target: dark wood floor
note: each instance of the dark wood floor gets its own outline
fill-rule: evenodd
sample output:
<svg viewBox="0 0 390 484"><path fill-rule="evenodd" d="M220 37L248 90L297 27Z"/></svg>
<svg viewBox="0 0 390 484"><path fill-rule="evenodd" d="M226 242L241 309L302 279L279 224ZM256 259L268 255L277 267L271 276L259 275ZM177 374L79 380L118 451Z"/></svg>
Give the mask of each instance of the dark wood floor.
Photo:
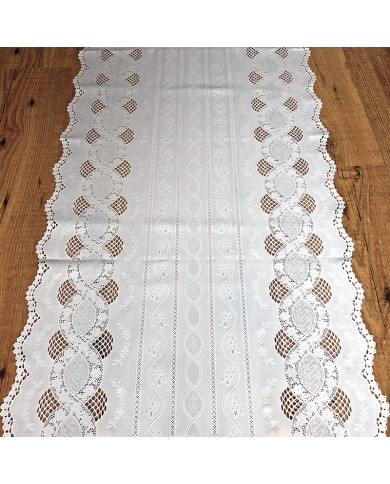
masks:
<svg viewBox="0 0 390 484"><path fill-rule="evenodd" d="M72 80L79 71L78 48L2 48L0 52L0 306L0 402L9 391L15 375L13 343L22 330L27 318L26 289L33 281L37 268L36 244L43 234L46 226L45 203L55 189L52 168L61 155L59 136L68 123L67 107L74 94ZM338 168L335 180L337 188L347 204L343 221L346 229L355 242L353 267L364 288L363 318L377 345L374 372L381 389L390 398L390 131L390 49L380 48L314 48L309 62L317 77L315 91L325 104L320 117L330 132L328 149Z"/></svg>

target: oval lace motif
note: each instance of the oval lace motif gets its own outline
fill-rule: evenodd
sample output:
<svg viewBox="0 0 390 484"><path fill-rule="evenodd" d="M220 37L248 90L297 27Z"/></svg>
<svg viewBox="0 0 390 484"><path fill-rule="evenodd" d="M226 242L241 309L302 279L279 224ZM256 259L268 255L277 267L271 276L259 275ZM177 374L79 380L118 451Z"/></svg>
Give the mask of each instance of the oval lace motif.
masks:
<svg viewBox="0 0 390 484"><path fill-rule="evenodd" d="M279 111L275 109L270 112L267 116L267 120L271 126L275 129L279 129L283 127L286 123L286 119L284 115Z"/></svg>
<svg viewBox="0 0 390 484"><path fill-rule="evenodd" d="M318 415L314 415L309 422L306 429L306 436L311 437L332 437L332 433L329 427L325 421Z"/></svg>
<svg viewBox="0 0 390 484"><path fill-rule="evenodd" d="M280 226L283 231L289 238L293 238L297 237L300 232L302 228L302 220L290 210L285 211L279 219Z"/></svg>
<svg viewBox="0 0 390 484"><path fill-rule="evenodd" d="M80 354L76 354L70 361L64 372L64 384L67 390L73 395L78 393L85 385L88 379L89 373L89 368L88 363L85 357Z"/></svg>
<svg viewBox="0 0 390 484"><path fill-rule="evenodd" d="M88 300L85 300L76 308L73 314L73 326L79 335L83 335L91 329L95 323L96 319L96 309L92 303Z"/></svg>
<svg viewBox="0 0 390 484"><path fill-rule="evenodd" d="M304 257L294 252L287 257L285 264L286 272L295 282L299 283L303 281L307 277L309 270L309 263Z"/></svg>
<svg viewBox="0 0 390 484"><path fill-rule="evenodd" d="M280 163L287 160L290 155L291 151L290 147L286 143L281 140L277 139L272 143L271 148L272 155L276 158L276 160Z"/></svg>
<svg viewBox="0 0 390 484"><path fill-rule="evenodd" d="M82 431L80 425L76 419L76 418L71 415L70 415L60 424L57 431L56 436L61 437L81 437L82 433Z"/></svg>
<svg viewBox="0 0 390 484"><path fill-rule="evenodd" d="M90 236L94 239L99 239L103 235L104 235L108 228L108 221L106 216L103 213L99 212L94 214L88 219L87 224L87 230Z"/></svg>
<svg viewBox="0 0 390 484"><path fill-rule="evenodd" d="M310 305L302 299L298 299L298 300L294 305L292 311L292 318L295 325L302 333L306 335L310 334L314 327L315 323L315 315L314 311Z"/></svg>
<svg viewBox="0 0 390 484"><path fill-rule="evenodd" d="M93 185L93 191L96 197L100 199L104 199L105 198L112 192L113 188L113 183L111 179L108 175L105 174L98 178L96 180Z"/></svg>
<svg viewBox="0 0 390 484"><path fill-rule="evenodd" d="M277 178L274 183L275 189L285 198L287 198L293 194L296 190L296 183L290 176L283 172L277 177Z"/></svg>
<svg viewBox="0 0 390 484"><path fill-rule="evenodd" d="M300 360L298 367L298 372L300 379L302 383L310 393L315 393L319 391L323 386L325 377L324 370L319 360L310 353L308 353Z"/></svg>

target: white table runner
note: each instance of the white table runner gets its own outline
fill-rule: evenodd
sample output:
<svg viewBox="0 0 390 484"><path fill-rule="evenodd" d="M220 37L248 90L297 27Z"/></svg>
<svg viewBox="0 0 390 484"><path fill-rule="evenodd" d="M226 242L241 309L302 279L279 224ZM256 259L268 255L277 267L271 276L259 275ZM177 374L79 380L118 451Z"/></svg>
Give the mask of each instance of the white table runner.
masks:
<svg viewBox="0 0 390 484"><path fill-rule="evenodd" d="M134 49L87 49L80 52L82 68L75 81L76 95L70 106L70 123L62 138L64 154L55 168L56 191L47 205L48 228L38 247L39 263L38 275L28 292L29 320L15 347L18 369L15 383L2 408L4 435L27 436L359 436L384 435L388 406L373 377L372 365L375 346L361 319L362 290L353 273L350 259L354 245L341 225L343 202L333 186L335 167L326 150L327 133L319 119L321 104L313 92L314 76L308 66L309 50L240 48Z"/></svg>

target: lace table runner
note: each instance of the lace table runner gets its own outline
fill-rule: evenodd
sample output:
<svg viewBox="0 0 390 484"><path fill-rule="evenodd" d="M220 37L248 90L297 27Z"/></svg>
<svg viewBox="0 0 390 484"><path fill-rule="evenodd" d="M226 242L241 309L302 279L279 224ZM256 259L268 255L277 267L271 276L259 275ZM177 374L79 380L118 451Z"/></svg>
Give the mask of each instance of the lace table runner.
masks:
<svg viewBox="0 0 390 484"><path fill-rule="evenodd" d="M352 243L340 222L344 205L333 184L335 166L326 151L327 133L319 119L321 104L313 92L314 76L308 66L308 49L203 48L87 49L80 52L81 70L75 81L76 95L69 108L70 124L62 136L63 156L55 167L56 189L47 206L48 228L38 247L39 270L28 292L29 320L16 344L17 378L1 409L5 436L368 436L385 434L388 406L373 377L372 366L375 346L361 319L362 290L351 268Z"/></svg>

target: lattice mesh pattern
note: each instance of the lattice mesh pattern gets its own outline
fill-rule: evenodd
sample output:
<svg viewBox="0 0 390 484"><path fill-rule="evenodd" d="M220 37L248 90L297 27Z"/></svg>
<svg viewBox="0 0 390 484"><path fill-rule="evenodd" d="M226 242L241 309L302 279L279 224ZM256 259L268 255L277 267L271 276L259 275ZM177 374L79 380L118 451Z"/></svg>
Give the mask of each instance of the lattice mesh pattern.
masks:
<svg viewBox="0 0 390 484"><path fill-rule="evenodd" d="M68 278L67 280L63 282L59 288L57 298L59 302L63 305L71 298L76 294L76 290Z"/></svg>
<svg viewBox="0 0 390 484"><path fill-rule="evenodd" d="M86 133L86 138L85 136L86 141L90 144L93 144L96 140L100 138L100 136L95 129L92 129Z"/></svg>
<svg viewBox="0 0 390 484"><path fill-rule="evenodd" d="M119 289L118 284L112 279L99 291L108 304L110 304L118 297Z"/></svg>
<svg viewBox="0 0 390 484"><path fill-rule="evenodd" d="M138 60L142 57L142 51L139 49L135 49L129 54L133 59L137 61Z"/></svg>
<svg viewBox="0 0 390 484"><path fill-rule="evenodd" d="M91 106L91 111L95 114L96 114L100 111L105 108L105 105L99 100L97 100L93 102Z"/></svg>
<svg viewBox="0 0 390 484"><path fill-rule="evenodd" d="M123 241L120 236L116 235L111 241L106 244L106 249L111 253L113 257L115 257L121 253L123 249Z"/></svg>
<svg viewBox="0 0 390 484"><path fill-rule="evenodd" d="M134 86L139 83L140 78L138 74L134 73L133 72L126 80L133 86Z"/></svg>
<svg viewBox="0 0 390 484"><path fill-rule="evenodd" d="M330 286L324 279L320 278L312 290L313 293L320 299L325 303L327 303L330 299L332 295L331 288Z"/></svg>
<svg viewBox="0 0 390 484"><path fill-rule="evenodd" d="M281 283L276 279L274 279L270 284L269 289L270 295L273 300L278 303L280 303L284 297L289 293L288 289Z"/></svg>
<svg viewBox="0 0 390 484"><path fill-rule="evenodd" d="M103 359L112 351L113 345L113 338L111 334L106 330L105 330L102 335L93 342L93 345L95 348L99 353L102 359Z"/></svg>
<svg viewBox="0 0 390 484"><path fill-rule="evenodd" d="M66 252L69 257L72 258L79 254L80 251L84 246L77 236L76 235L71 237L68 242L66 248Z"/></svg>
<svg viewBox="0 0 390 484"><path fill-rule="evenodd" d="M265 239L264 243L266 251L272 256L275 256L278 251L283 247L283 243L278 240L273 234L269 234Z"/></svg>
<svg viewBox="0 0 390 484"><path fill-rule="evenodd" d="M298 103L294 98L290 97L283 103L285 107L286 107L292 111L295 111L298 107Z"/></svg>
<svg viewBox="0 0 390 484"><path fill-rule="evenodd" d="M114 169L124 178L130 174L131 170L131 166L129 162L125 160L119 165Z"/></svg>
<svg viewBox="0 0 390 484"><path fill-rule="evenodd" d="M279 48L274 52L279 55L283 58L286 58L288 55L288 49L286 48Z"/></svg>
<svg viewBox="0 0 390 484"><path fill-rule="evenodd" d="M132 99L127 102L127 103L123 105L123 108L130 114L132 114L137 108L137 104L135 100Z"/></svg>
<svg viewBox="0 0 390 484"><path fill-rule="evenodd" d="M119 135L119 136L125 144L129 144L134 138L134 133L131 129L127 128L124 132Z"/></svg>
<svg viewBox="0 0 390 484"><path fill-rule="evenodd" d="M96 82L98 85L102 85L110 79L104 74L100 74L98 77L97 75Z"/></svg>
<svg viewBox="0 0 390 484"><path fill-rule="evenodd" d="M80 170L80 174L85 178L87 178L95 169L93 165L88 161L86 161L81 165Z"/></svg>
<svg viewBox="0 0 390 484"><path fill-rule="evenodd" d="M259 112L266 104L258 98L254 98L251 102L252 108L257 112Z"/></svg>
<svg viewBox="0 0 390 484"><path fill-rule="evenodd" d="M341 350L341 347L340 340L336 334L330 330L328 330L320 344L333 358L336 358L339 354Z"/></svg>
<svg viewBox="0 0 390 484"><path fill-rule="evenodd" d="M352 410L351 403L349 398L344 391L338 388L329 404L329 405L339 416L342 421L347 421L351 414Z"/></svg>
<svg viewBox="0 0 390 484"><path fill-rule="evenodd" d="M262 76L257 73L258 72L252 71L249 75L248 77L250 82L254 84L255 84L260 80L262 79Z"/></svg>
<svg viewBox="0 0 390 484"><path fill-rule="evenodd" d="M262 197L260 204L263 211L268 214L271 213L278 204L267 194Z"/></svg>
<svg viewBox="0 0 390 484"><path fill-rule="evenodd" d="M113 56L112 52L107 49L105 49L101 51L100 58L104 61L108 60L111 56Z"/></svg>
<svg viewBox="0 0 390 484"><path fill-rule="evenodd" d="M305 209L308 213L312 213L315 209L316 208L316 204L314 199L311 195L307 194L305 194L302 198L299 203L300 206Z"/></svg>
<svg viewBox="0 0 390 484"><path fill-rule="evenodd" d="M110 205L113 210L115 210L118 215L119 215L123 214L126 210L127 208L127 200L122 196L120 196L115 202Z"/></svg>
<svg viewBox="0 0 390 484"><path fill-rule="evenodd" d="M56 361L57 358L68 345L67 341L62 334L61 331L56 331L58 332L54 333L49 342L48 349L49 354L52 359Z"/></svg>
<svg viewBox="0 0 390 484"><path fill-rule="evenodd" d="M302 406L302 402L295 396L289 388L287 388L282 392L281 399L281 407L283 412L287 418L292 419L296 413L300 408Z"/></svg>
<svg viewBox="0 0 390 484"><path fill-rule="evenodd" d="M310 250L317 256L322 252L323 248L323 244L321 238L314 234L313 233L307 241L306 240L305 246Z"/></svg>
<svg viewBox="0 0 390 484"><path fill-rule="evenodd" d="M269 163L266 161L262 159L257 164L257 170L262 176L266 176L273 168L273 166Z"/></svg>
<svg viewBox="0 0 390 484"><path fill-rule="evenodd" d="M251 59L253 59L258 53L259 52L255 49L256 48L250 47L246 49L246 55Z"/></svg>
<svg viewBox="0 0 390 484"><path fill-rule="evenodd" d="M254 134L255 139L260 142L264 141L269 135L269 133L262 128L260 127L259 127L255 129Z"/></svg>
<svg viewBox="0 0 390 484"><path fill-rule="evenodd" d="M278 77L287 83L291 83L293 81L293 77L291 73L287 71L286 71Z"/></svg>
<svg viewBox="0 0 390 484"><path fill-rule="evenodd" d="M295 342L282 330L280 330L275 336L275 347L279 354L284 358L287 356L290 351L294 348L295 344Z"/></svg>
<svg viewBox="0 0 390 484"><path fill-rule="evenodd" d="M303 176L304 176L308 173L309 169L309 165L308 164L304 159L300 158L293 166L297 172Z"/></svg>
<svg viewBox="0 0 390 484"><path fill-rule="evenodd" d="M107 397L104 391L100 387L97 391L85 404L93 416L96 421L100 419L106 411Z"/></svg>
<svg viewBox="0 0 390 484"><path fill-rule="evenodd" d="M38 403L37 414L40 420L44 423L47 419L60 405L57 399L51 389L46 390L40 398Z"/></svg>
<svg viewBox="0 0 390 484"><path fill-rule="evenodd" d="M297 142L301 141L303 137L303 133L301 129L296 126L294 126L289 132L288 134Z"/></svg>
<svg viewBox="0 0 390 484"><path fill-rule="evenodd" d="M74 203L73 210L76 215L80 215L81 214L90 207L90 205L88 201L82 196L81 195Z"/></svg>

